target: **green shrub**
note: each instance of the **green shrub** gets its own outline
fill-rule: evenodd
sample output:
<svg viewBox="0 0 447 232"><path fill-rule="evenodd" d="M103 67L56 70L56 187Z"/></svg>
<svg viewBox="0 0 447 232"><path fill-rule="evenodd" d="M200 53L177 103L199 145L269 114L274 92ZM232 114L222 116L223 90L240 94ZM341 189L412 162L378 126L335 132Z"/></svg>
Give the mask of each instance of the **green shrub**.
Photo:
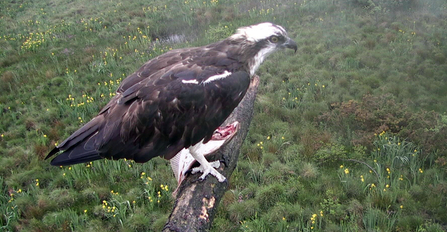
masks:
<svg viewBox="0 0 447 232"><path fill-rule="evenodd" d="M237 202L235 202L229 206L228 205L229 216L230 220L234 223L238 223L245 220L253 219L259 212L260 208L260 204L254 199L250 199L246 200L242 200Z"/></svg>
<svg viewBox="0 0 447 232"><path fill-rule="evenodd" d="M54 212L52 212L46 215L42 220L43 224L47 226L48 229L53 230L57 228L61 228L64 230L78 230L85 226L85 222L87 217L87 215L83 214L79 214L73 210L71 209L62 209L62 210Z"/></svg>
<svg viewBox="0 0 447 232"><path fill-rule="evenodd" d="M416 231L417 228L422 226L424 222L422 218L423 217L421 217L417 215L408 215L410 216L405 216L401 217L397 223L396 228L400 229L398 230L409 231Z"/></svg>
<svg viewBox="0 0 447 232"><path fill-rule="evenodd" d="M260 207L260 209L264 211L276 204L278 202L280 202L285 199L285 186L277 183L276 183L263 187L261 187L256 194L256 200L258 203Z"/></svg>
<svg viewBox="0 0 447 232"><path fill-rule="evenodd" d="M377 230L389 231L393 229L395 227L396 221L396 216L395 214L391 215L388 215L384 212L378 209L372 208L368 208L370 209L367 209L363 217L363 225L366 230L376 231Z"/></svg>

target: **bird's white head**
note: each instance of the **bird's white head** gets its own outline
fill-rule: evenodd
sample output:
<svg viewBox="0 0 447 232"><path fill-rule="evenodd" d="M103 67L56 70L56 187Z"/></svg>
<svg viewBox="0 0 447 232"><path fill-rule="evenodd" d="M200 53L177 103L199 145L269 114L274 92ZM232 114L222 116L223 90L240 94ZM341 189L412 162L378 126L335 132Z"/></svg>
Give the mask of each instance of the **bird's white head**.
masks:
<svg viewBox="0 0 447 232"><path fill-rule="evenodd" d="M239 28L238 28L235 34L231 35L229 39L237 41L244 41L246 46L245 52L247 56L248 64L250 71L251 77L259 67L266 57L275 51L279 49L285 48L289 48L297 50L297 44L293 40L289 38L287 33L285 29L281 26L268 22L258 24Z"/></svg>
<svg viewBox="0 0 447 232"><path fill-rule="evenodd" d="M236 32L232 37L235 38L242 37L246 39L247 41L256 42L266 39L273 35L280 35L287 36L287 33L283 27L269 22L265 22L263 23L257 24L244 27L238 28Z"/></svg>

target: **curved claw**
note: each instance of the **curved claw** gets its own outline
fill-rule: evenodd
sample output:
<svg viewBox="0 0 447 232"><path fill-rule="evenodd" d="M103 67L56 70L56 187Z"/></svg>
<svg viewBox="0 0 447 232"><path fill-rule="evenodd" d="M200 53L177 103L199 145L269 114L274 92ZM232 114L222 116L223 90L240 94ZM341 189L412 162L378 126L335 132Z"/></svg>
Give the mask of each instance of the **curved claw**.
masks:
<svg viewBox="0 0 447 232"><path fill-rule="evenodd" d="M222 162L225 166L226 167L230 166L229 165L228 161L229 160L225 159L225 154L223 158L218 161Z"/></svg>

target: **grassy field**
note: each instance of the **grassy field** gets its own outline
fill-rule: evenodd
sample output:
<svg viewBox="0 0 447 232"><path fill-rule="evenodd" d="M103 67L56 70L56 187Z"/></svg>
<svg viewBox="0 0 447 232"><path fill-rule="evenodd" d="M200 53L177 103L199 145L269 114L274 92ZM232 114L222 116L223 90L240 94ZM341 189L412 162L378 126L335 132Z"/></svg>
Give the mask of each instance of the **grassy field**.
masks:
<svg viewBox="0 0 447 232"><path fill-rule="evenodd" d="M250 131L243 147L238 166L230 180L230 188L219 207L212 231L447 231L447 223L447 3L443 0L301 0L225 1L221 0L143 1L124 2L119 0L79 1L20 0L22 1L0 1L0 231L158 231L164 226L174 200L171 194L177 185L167 161L158 158L142 165L128 160L95 162L67 167L53 167L43 159L53 147L94 116L108 101L121 81L146 61L171 49L192 46L200 46L226 38L238 27L268 21L283 25L298 44L297 54L276 53L260 67L261 84Z"/></svg>

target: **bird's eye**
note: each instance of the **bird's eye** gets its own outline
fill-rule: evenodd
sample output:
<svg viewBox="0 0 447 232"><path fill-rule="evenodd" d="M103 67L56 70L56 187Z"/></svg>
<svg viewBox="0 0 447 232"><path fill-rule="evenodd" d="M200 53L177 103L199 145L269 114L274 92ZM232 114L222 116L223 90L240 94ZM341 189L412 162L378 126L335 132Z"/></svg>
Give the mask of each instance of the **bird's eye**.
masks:
<svg viewBox="0 0 447 232"><path fill-rule="evenodd" d="M270 40L272 43L276 43L279 42L279 38L276 36L272 36L271 35Z"/></svg>

